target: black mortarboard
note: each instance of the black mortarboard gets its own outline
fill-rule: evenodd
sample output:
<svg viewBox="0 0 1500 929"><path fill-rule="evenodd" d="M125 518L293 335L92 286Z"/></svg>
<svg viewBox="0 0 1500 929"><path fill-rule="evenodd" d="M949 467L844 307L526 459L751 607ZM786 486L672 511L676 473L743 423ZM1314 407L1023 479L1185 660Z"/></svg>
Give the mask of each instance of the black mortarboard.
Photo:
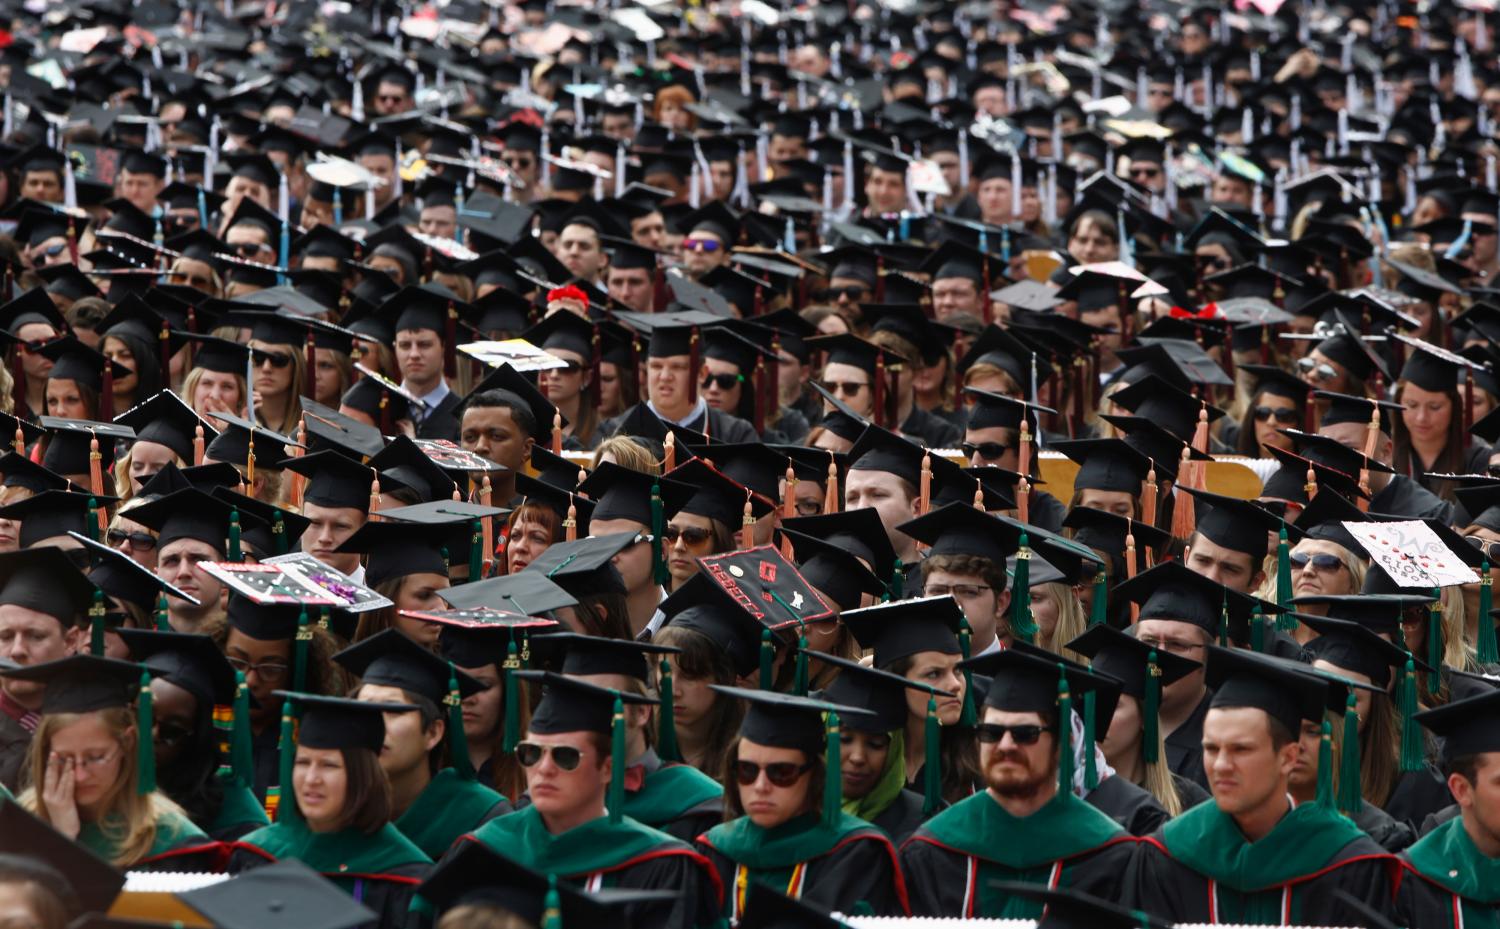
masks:
<svg viewBox="0 0 1500 929"><path fill-rule="evenodd" d="M596 325L575 313L555 312L537 324L521 333L521 338L542 349L558 348L573 352L582 358L586 365L592 357Z"/></svg>
<svg viewBox="0 0 1500 929"><path fill-rule="evenodd" d="M859 708L869 714L853 716L843 721L845 728L865 732L886 733L902 729L908 716L907 691L914 690L930 694L948 695L927 684L831 655L809 652L819 661L839 669L838 678L817 696L835 703Z"/></svg>
<svg viewBox="0 0 1500 929"><path fill-rule="evenodd" d="M618 319L633 329L648 335L647 356L658 358L690 355L692 338L704 327L724 323L724 318L699 310L684 310L664 313L650 313L646 314L622 311L615 314Z"/></svg>
<svg viewBox="0 0 1500 929"><path fill-rule="evenodd" d="M456 531L467 532L468 520L459 517L445 523L421 524L404 521L367 521L337 548L338 553L367 553L366 582L372 586L377 586L388 580L420 573L448 576L450 560L462 561L467 554L466 550L444 552Z"/></svg>
<svg viewBox="0 0 1500 929"><path fill-rule="evenodd" d="M719 647L726 654L740 678L751 674L759 667L762 635L767 627L748 612L728 593L703 573L694 575L664 600L659 607L670 625L700 633Z"/></svg>
<svg viewBox="0 0 1500 929"><path fill-rule="evenodd" d="M551 672L540 671L514 671L517 677L543 685L542 696L532 713L528 731L543 734L579 732L611 733L613 724L613 708L617 700L627 705L655 705L657 700L642 695L609 689Z"/></svg>
<svg viewBox="0 0 1500 929"><path fill-rule="evenodd" d="M1293 666L1262 655L1240 649L1223 648L1210 645L1207 650L1206 682L1213 691L1210 708L1260 708L1294 734L1300 732L1302 720L1322 722L1328 702L1328 679L1317 675L1309 669L1305 672L1296 670Z"/></svg>
<svg viewBox="0 0 1500 929"><path fill-rule="evenodd" d="M813 516L783 519L781 528L816 538L826 546L835 546L844 552L862 561L876 577L886 583L896 570L897 555L877 513L871 507ZM804 576L817 587L817 582L804 571Z"/></svg>
<svg viewBox="0 0 1500 929"><path fill-rule="evenodd" d="M1319 427L1345 423L1368 424L1376 410L1380 411L1381 431L1390 436L1392 428L1391 417L1402 410L1401 405L1371 398L1317 390L1311 395L1318 400L1327 401L1327 406L1319 419Z"/></svg>
<svg viewBox="0 0 1500 929"><path fill-rule="evenodd" d="M375 921L376 915L329 880L297 859L284 859L272 864L246 871L228 880L178 894L179 899L222 929L255 929L291 918L303 929L355 929Z"/></svg>
<svg viewBox="0 0 1500 929"><path fill-rule="evenodd" d="M82 713L128 706L133 703L139 690L143 667L136 663L87 654L76 654L44 663L0 669L0 676L15 680L39 682L45 685L41 709L42 714Z"/></svg>
<svg viewBox="0 0 1500 929"><path fill-rule="evenodd" d="M158 546L163 547L178 539L186 538L200 541L227 555L231 524L236 517L242 532L252 528L264 528L265 524L257 517L239 510L228 503L196 488L188 488L149 502L131 511L132 519L158 532Z"/></svg>
<svg viewBox="0 0 1500 929"><path fill-rule="evenodd" d="M740 735L745 739L763 746L802 750L810 756L820 756L825 744L825 714L836 713L842 718L871 715L861 708L838 704L827 701L773 692L721 685L711 685L713 690L728 697L745 700L746 712L740 727Z"/></svg>
<svg viewBox="0 0 1500 929"><path fill-rule="evenodd" d="M1281 520L1253 502L1190 488L1181 488L1194 496L1198 506L1196 531L1221 547L1249 555L1253 566L1257 566L1265 556L1268 542L1268 534L1275 534L1281 527Z"/></svg>
<svg viewBox="0 0 1500 929"><path fill-rule="evenodd" d="M877 359L881 359L888 370L903 364L899 356L848 332L835 335L815 337L806 341L811 350L827 352L825 364L846 364L859 368L874 377L877 370Z"/></svg>
<svg viewBox="0 0 1500 929"><path fill-rule="evenodd" d="M335 508L353 508L368 513L370 494L370 484L374 478L374 470L332 450L321 450L287 461L286 469L306 476L302 500L319 506Z"/></svg>
<svg viewBox="0 0 1500 929"><path fill-rule="evenodd" d="M56 876L58 883L71 892L72 899L63 899L69 914L108 911L125 884L126 876L80 844L65 837L52 825L27 812L13 797L0 798L0 855L16 858Z"/></svg>
<svg viewBox="0 0 1500 929"><path fill-rule="evenodd" d="M1414 719L1443 740L1443 757L1451 759L1500 751L1500 714L1500 689L1415 714Z"/></svg>
<svg viewBox="0 0 1500 929"><path fill-rule="evenodd" d="M1464 381L1464 373L1472 368L1473 363L1463 357L1438 346L1417 339L1401 338L1402 342L1410 349L1400 375L1401 380L1411 382L1421 389L1431 392L1449 392L1461 387Z"/></svg>
<svg viewBox="0 0 1500 929"><path fill-rule="evenodd" d="M960 278L971 280L981 292L987 280L993 288L1005 281L1006 265L996 257L969 246L956 239L948 239L927 258L918 269L929 273L933 282L941 279ZM984 273L987 264L989 273Z"/></svg>
<svg viewBox="0 0 1500 929"><path fill-rule="evenodd" d="M1066 676L1069 695L1079 697L1089 691L1106 689L1115 682L1091 673L1081 665L1022 648L1013 648L978 657L960 665L992 678L985 699L985 706L1009 712L1053 714L1058 711L1060 680ZM1069 726L1069 721L1061 720L1060 725ZM1081 698L1077 707L1082 710Z"/></svg>
<svg viewBox="0 0 1500 929"><path fill-rule="evenodd" d="M887 668L900 659L921 652L931 651L960 655L958 636L964 614L951 595L893 602L842 613L842 620L863 649L873 650L875 668Z"/></svg>
<svg viewBox="0 0 1500 929"><path fill-rule="evenodd" d="M414 712L419 708L413 704L373 702L278 690L275 695L295 702L300 712L300 725L297 731L297 745L320 749L365 749L377 754L381 751L385 738L384 713Z"/></svg>
<svg viewBox="0 0 1500 929"><path fill-rule="evenodd" d="M650 657L679 652L676 648L632 640L609 639L590 635L560 632L534 638L530 641L534 652L560 673L573 677L597 675L621 675L645 682L650 681L654 664Z"/></svg>
<svg viewBox="0 0 1500 929"><path fill-rule="evenodd" d="M121 628L118 633L128 648L133 659L145 665L155 676L186 689L207 704L229 705L233 703L236 689L236 673L210 635Z"/></svg>
<svg viewBox="0 0 1500 929"><path fill-rule="evenodd" d="M453 479L408 436L398 435L368 462L379 474L382 491L408 489L417 494L420 503L450 499L457 486Z"/></svg>
<svg viewBox="0 0 1500 929"><path fill-rule="evenodd" d="M655 476L632 470L610 462L603 462L578 487L579 492L585 494L596 502L591 520L629 519L648 527L652 527L652 487L658 488L662 502L662 519L670 519L695 492L693 487L668 478Z"/></svg>
<svg viewBox="0 0 1500 929"><path fill-rule="evenodd" d="M1191 623L1203 629L1212 637L1217 637L1227 616L1229 641L1242 642L1247 640L1249 616L1257 605L1266 613L1277 612L1274 606L1229 589L1175 562L1168 561L1159 564L1116 586L1113 595L1140 604L1139 619L1160 619Z"/></svg>
<svg viewBox="0 0 1500 929"><path fill-rule="evenodd" d="M704 516L717 521L732 530L737 530L741 524L744 506L749 502L752 516L758 519L775 509L772 501L751 491L728 477L701 458L693 458L667 474L667 478L694 488L692 495L678 508L678 512Z"/></svg>
<svg viewBox="0 0 1500 929"><path fill-rule="evenodd" d="M1123 692L1143 701L1145 695L1148 675L1159 677L1161 686L1167 686L1202 666L1199 663L1165 651L1159 651L1124 632L1106 625L1092 627L1067 644L1066 648L1091 658L1091 670L1114 678L1123 683ZM1149 666L1152 652L1156 652L1155 667Z"/></svg>
<svg viewBox="0 0 1500 929"><path fill-rule="evenodd" d="M1080 465L1074 480L1075 490L1086 489L1126 492L1137 496L1152 464L1150 459L1120 439L1087 439L1053 443L1053 447ZM1169 462L1161 462L1157 467L1168 467Z"/></svg>
<svg viewBox="0 0 1500 929"><path fill-rule="evenodd" d="M849 470L869 470L893 474L905 480L915 488L920 484L921 466L926 450L910 441L891 432L872 424L866 428L846 455Z"/></svg>
<svg viewBox="0 0 1500 929"><path fill-rule="evenodd" d="M461 699L484 690L480 682L461 671L451 670L448 662L397 629L390 628L352 645L333 656L335 661L363 683L393 687L419 695L441 705L449 694L450 673L456 677Z"/></svg>
<svg viewBox="0 0 1500 929"><path fill-rule="evenodd" d="M623 579L613 564L613 558L625 548L635 543L636 532L620 532L602 536L580 538L571 542L564 541L551 545L524 569L541 573L573 595L581 597L607 593L627 593Z"/></svg>
<svg viewBox="0 0 1500 929"><path fill-rule="evenodd" d="M155 573L118 549L94 541L83 534L72 532L72 536L89 551L93 564L87 575L88 581L109 596L126 603L131 603L149 611L155 609L161 592L196 605L197 599L187 595Z"/></svg>
<svg viewBox="0 0 1500 929"><path fill-rule="evenodd" d="M975 400L970 409L966 428L973 430L989 428L1002 428L1019 429L1023 416L1027 418L1033 436L1040 434L1038 414L1042 412L1052 413L1056 411L999 394L971 387L963 389L966 396Z"/></svg>
<svg viewBox="0 0 1500 929"><path fill-rule="evenodd" d="M215 411L208 414L210 420L224 423L220 435L209 444L205 451L205 459L245 466L253 445L256 467L272 469L284 468L290 456L287 447L299 445L295 440L237 416Z"/></svg>
<svg viewBox="0 0 1500 929"><path fill-rule="evenodd" d="M493 577L448 588L437 592L440 599L457 609L487 608L534 616L542 616L550 611L578 605L578 600L561 587L539 572L523 571L517 574Z"/></svg>
<svg viewBox="0 0 1500 929"><path fill-rule="evenodd" d="M49 432L50 437L43 455L42 465L46 468L63 476L87 474L90 469L90 445L93 438L98 438L100 456L105 460L113 460L116 440L132 440L135 434L130 427L118 424L73 420L44 416L40 420L41 426Z"/></svg>
<svg viewBox="0 0 1500 929"><path fill-rule="evenodd" d="M164 390L115 417L115 421L134 428L137 442L152 442L170 448L181 460L190 461L194 458L194 444L197 426L202 426L205 440L211 442L219 434L173 392Z"/></svg>
<svg viewBox="0 0 1500 929"><path fill-rule="evenodd" d="M841 611L857 609L862 600L862 594L881 595L885 589L885 583L846 546L833 539L826 539L782 527L778 530L782 539L791 543L794 559L805 580L825 596L834 602ZM864 509L851 512L874 512ZM881 538L886 537L881 529Z"/></svg>
<svg viewBox="0 0 1500 929"><path fill-rule="evenodd" d="M1394 473L1391 468L1363 455L1360 451L1348 447L1330 437L1288 429L1277 430L1291 438L1298 453L1309 460L1350 476L1358 475L1362 469L1367 469L1373 473Z"/></svg>
<svg viewBox="0 0 1500 929"><path fill-rule="evenodd" d="M0 605L17 605L59 618L65 625L69 625L86 611L92 602L94 588L62 550L54 545L0 554Z"/></svg>
<svg viewBox="0 0 1500 929"><path fill-rule="evenodd" d="M1391 668L1404 668L1406 660L1414 658L1402 646L1396 644L1379 630L1355 620L1297 613L1293 615L1306 626L1318 633L1318 637L1307 643L1305 647L1314 658L1326 661L1341 669L1365 675L1378 687L1385 690L1392 677ZM1418 666L1426 668L1425 662L1415 659Z"/></svg>
<svg viewBox="0 0 1500 929"><path fill-rule="evenodd" d="M183 336L195 346L192 367L244 377L249 371L248 363L250 350L248 345L212 336L174 331L174 334Z"/></svg>
<svg viewBox="0 0 1500 929"><path fill-rule="evenodd" d="M978 510L969 503L954 502L897 526L897 530L929 546L929 555L953 554L987 558L998 565L1017 551L1020 535L1028 530L1022 524Z"/></svg>
<svg viewBox="0 0 1500 929"><path fill-rule="evenodd" d="M64 536L71 531L84 532L88 519L97 518L94 510L113 502L113 497L98 498L86 493L57 490L48 490L0 507L0 517L20 522L19 543L22 548L29 548L46 539Z"/></svg>
<svg viewBox="0 0 1500 929"><path fill-rule="evenodd" d="M4 475L3 486L24 488L38 494L50 490L68 490L72 485L68 479L51 471L22 454L8 450L0 459L0 474Z"/></svg>
<svg viewBox="0 0 1500 929"><path fill-rule="evenodd" d="M54 363L47 379L71 379L100 393L104 385L104 375L107 369L112 378L118 379L130 375L130 370L109 360L105 355L89 347L71 336L63 336L49 341L36 350ZM104 399L101 393L101 404Z"/></svg>
<svg viewBox="0 0 1500 929"><path fill-rule="evenodd" d="M67 325L61 313L42 287L37 287L27 291L8 303L0 307L0 328L13 335L23 326L32 323L44 323L50 325L57 333L67 330Z"/></svg>
<svg viewBox="0 0 1500 929"><path fill-rule="evenodd" d="M488 373L483 380L474 386L458 409L459 417L466 405L479 395L491 391L501 391L525 410L529 411L535 423L535 428L531 435L539 446L550 442L557 408L537 388L534 383L507 363ZM586 364L590 356L586 351L584 356ZM565 417L562 422L566 426L568 421ZM557 312L554 317L565 315Z"/></svg>

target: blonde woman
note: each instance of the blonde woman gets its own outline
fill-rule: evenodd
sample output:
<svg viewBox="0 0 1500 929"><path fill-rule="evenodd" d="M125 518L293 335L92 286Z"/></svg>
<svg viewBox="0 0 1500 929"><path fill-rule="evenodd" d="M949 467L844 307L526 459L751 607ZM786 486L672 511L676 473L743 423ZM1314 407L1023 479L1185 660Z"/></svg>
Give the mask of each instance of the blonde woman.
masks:
<svg viewBox="0 0 1500 929"><path fill-rule="evenodd" d="M1368 568L1355 542L1340 526L1319 526L1290 549L1289 555L1294 598L1353 595L1359 593L1364 583ZM1265 567L1265 580L1255 595L1272 603L1277 601L1275 552L1268 556ZM1305 644L1318 634L1307 626L1300 624L1292 634L1299 644ZM1318 602L1298 606L1299 611L1317 615L1326 615L1327 606Z"/></svg>
<svg viewBox="0 0 1500 929"><path fill-rule="evenodd" d="M1083 662L1084 658L1064 646L1084 633L1087 625L1085 612L1072 584L1054 569L1038 582L1034 579L1030 585L1032 617L1037 629L1035 641L1039 647L1068 659ZM1033 559L1032 570L1036 570L1039 561Z"/></svg>

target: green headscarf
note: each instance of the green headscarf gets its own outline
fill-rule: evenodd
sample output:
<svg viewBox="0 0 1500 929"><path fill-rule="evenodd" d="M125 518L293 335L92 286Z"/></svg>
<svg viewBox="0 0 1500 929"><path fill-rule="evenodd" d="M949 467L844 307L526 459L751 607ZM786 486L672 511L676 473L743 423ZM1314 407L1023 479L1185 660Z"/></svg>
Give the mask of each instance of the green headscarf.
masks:
<svg viewBox="0 0 1500 929"><path fill-rule="evenodd" d="M906 769L904 743L904 731L899 729L890 733L891 740L885 766L875 785L868 794L860 798L844 798L842 805L843 812L867 821L871 821L886 810L897 798L906 786ZM840 776L839 772L828 772L829 777Z"/></svg>

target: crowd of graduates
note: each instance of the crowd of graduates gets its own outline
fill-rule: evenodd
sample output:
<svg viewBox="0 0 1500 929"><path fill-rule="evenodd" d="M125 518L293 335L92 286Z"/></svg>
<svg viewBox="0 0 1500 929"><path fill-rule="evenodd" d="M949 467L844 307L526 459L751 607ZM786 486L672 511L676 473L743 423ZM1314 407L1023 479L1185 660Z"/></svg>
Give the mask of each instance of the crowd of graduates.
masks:
<svg viewBox="0 0 1500 929"><path fill-rule="evenodd" d="M1043 927L1205 925L1500 927L1500 657L1492 592L1500 552L1500 61L1487 4L1357 0L814 3L250 2L72 0L0 6L0 597L0 925L27 928L149 926L125 875L156 871L202 925L406 929L834 927L863 916L1034 919Z"/></svg>

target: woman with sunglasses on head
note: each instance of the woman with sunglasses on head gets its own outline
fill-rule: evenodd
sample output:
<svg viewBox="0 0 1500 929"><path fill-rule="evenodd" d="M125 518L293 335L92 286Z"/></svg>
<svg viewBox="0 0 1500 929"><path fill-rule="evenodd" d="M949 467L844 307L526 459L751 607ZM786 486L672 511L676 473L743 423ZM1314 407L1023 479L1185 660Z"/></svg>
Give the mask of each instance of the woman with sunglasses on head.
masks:
<svg viewBox="0 0 1500 929"><path fill-rule="evenodd" d="M861 715L863 708L769 692L737 688L716 688L722 694L746 702L746 715L727 757L726 821L700 837L697 844L715 868L726 891L724 914L733 922L743 917L747 887L752 883L765 884L786 895L829 911L851 912L863 908L878 915L905 915L910 911L905 886L892 844L882 830L843 810L841 772L830 771L824 747L837 752L842 730L833 721Z"/></svg>
<svg viewBox="0 0 1500 929"><path fill-rule="evenodd" d="M219 849L156 784L152 751L142 740L149 738L154 718L149 704L136 706L144 670L141 665L87 654L0 672L8 678L44 683L41 717L28 755L29 786L18 801L64 836L75 841L115 867L138 871L195 871L214 868Z"/></svg>
<svg viewBox="0 0 1500 929"><path fill-rule="evenodd" d="M1358 335L1351 334L1338 325L1335 331L1328 334L1305 355L1296 362L1296 373L1314 389L1356 396L1368 395L1367 381L1376 371L1376 365L1370 352Z"/></svg>
<svg viewBox="0 0 1500 929"><path fill-rule="evenodd" d="M1478 392L1479 388L1466 386L1472 379L1468 360L1425 342L1409 341L1407 361L1396 384L1395 399L1402 407L1401 415L1394 420L1392 466L1444 499L1453 500L1454 482L1429 478L1428 474L1474 474L1487 472L1491 447L1469 435L1465 427L1466 391Z"/></svg>
<svg viewBox="0 0 1500 929"><path fill-rule="evenodd" d="M1278 430L1285 429L1302 429L1306 424L1306 407L1311 384L1274 366L1240 365L1239 370L1257 381L1238 423L1226 422L1221 437L1224 443L1239 454L1254 458L1266 457L1264 446L1293 450L1292 440Z"/></svg>
<svg viewBox="0 0 1500 929"><path fill-rule="evenodd" d="M377 929L393 929L408 925L408 911L415 889L432 864L431 859L392 823L392 791L379 761L386 738L386 720L418 711L412 704L371 702L280 691L277 695L293 703L301 717L295 730L295 745L288 745L290 785L285 786L276 823L247 834L236 846L228 868L232 874L289 857L300 860L377 914Z"/></svg>

